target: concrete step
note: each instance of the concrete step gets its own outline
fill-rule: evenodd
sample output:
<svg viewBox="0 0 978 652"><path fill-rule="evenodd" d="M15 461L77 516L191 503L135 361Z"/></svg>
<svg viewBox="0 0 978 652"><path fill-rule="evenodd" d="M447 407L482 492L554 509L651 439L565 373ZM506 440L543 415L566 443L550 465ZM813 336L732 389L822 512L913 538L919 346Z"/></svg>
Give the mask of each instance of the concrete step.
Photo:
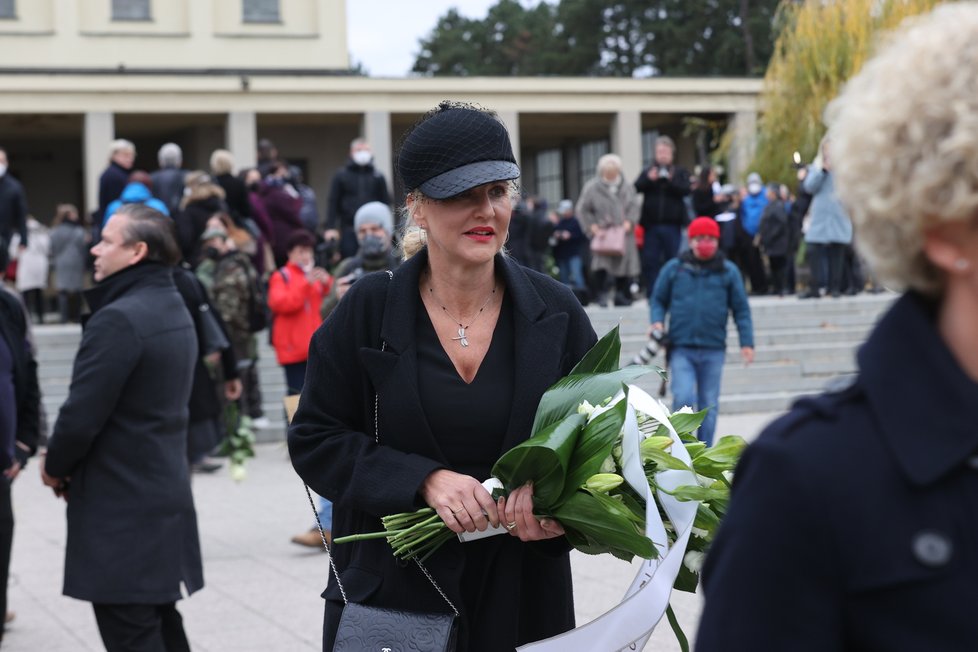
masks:
<svg viewBox="0 0 978 652"><path fill-rule="evenodd" d="M745 368L741 363L737 335L733 323L728 327L727 350L720 409L725 413L749 413L784 410L798 396L818 392L829 383L856 370L855 352L879 317L898 295L887 294L802 301L792 297L750 297L755 333L755 363ZM39 373L44 405L52 423L67 395L73 362L82 333L77 325L46 325L35 328L34 335L38 350ZM258 441L280 441L284 439L284 418L281 400L285 392L284 376L265 333L258 333L259 350L258 374L263 396L263 407L271 426L257 432ZM628 307L618 308L586 307L587 312L597 333L601 335L617 325L622 335L622 363L627 364L646 343L649 317L647 302L640 301ZM639 383L648 390L657 392L661 381L651 374ZM663 355L658 355L651 364L664 366Z"/></svg>

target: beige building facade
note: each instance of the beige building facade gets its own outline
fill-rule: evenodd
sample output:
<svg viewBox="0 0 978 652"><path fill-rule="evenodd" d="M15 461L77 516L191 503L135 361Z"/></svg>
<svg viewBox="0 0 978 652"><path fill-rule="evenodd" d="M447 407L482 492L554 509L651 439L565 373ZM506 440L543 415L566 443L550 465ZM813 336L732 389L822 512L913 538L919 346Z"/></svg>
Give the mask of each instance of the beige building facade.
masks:
<svg viewBox="0 0 978 652"><path fill-rule="evenodd" d="M729 173L738 180L750 155L762 81L753 79L453 78L380 79L349 75L344 0L0 0L0 146L7 148L12 172L24 182L33 214L47 222L57 202L73 202L91 212L97 205L98 178L107 163L109 142L124 137L137 144L137 168L154 170L159 146L172 140L183 147L185 167L206 169L211 151L222 146L232 151L239 169L254 165L257 140L271 138L282 156L303 169L324 210L331 176L346 160L350 140L363 135L373 145L377 165L400 195L392 171L396 142L418 116L444 99L476 102L497 111L508 126L524 171L523 188L550 201L576 196L600 155L611 151L623 156L626 177L634 178L649 161L656 134L669 134L679 143L678 162L691 168L700 156L687 119L693 118L733 130Z"/></svg>

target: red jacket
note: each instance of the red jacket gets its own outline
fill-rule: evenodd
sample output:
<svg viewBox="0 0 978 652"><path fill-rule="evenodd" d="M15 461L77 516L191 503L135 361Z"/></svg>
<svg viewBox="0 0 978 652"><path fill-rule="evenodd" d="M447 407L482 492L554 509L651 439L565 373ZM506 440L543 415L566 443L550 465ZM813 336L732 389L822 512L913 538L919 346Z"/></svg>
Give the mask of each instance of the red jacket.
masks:
<svg viewBox="0 0 978 652"><path fill-rule="evenodd" d="M310 282L301 268L289 262L270 276L268 291L268 305L273 314L272 341L279 364L283 365L307 361L309 344L313 334L321 323L320 306L322 299L329 291L332 282L325 284L318 281Z"/></svg>

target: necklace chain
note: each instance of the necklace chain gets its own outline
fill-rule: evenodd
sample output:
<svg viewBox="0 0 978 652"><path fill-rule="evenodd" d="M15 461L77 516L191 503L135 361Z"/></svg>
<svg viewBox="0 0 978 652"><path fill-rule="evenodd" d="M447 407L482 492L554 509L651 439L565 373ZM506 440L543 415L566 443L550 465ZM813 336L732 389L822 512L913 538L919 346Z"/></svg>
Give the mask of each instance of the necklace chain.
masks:
<svg viewBox="0 0 978 652"><path fill-rule="evenodd" d="M496 285L494 284L492 291L482 306L478 311L471 319L467 325L463 325L462 321L453 315L435 294L433 287L429 278L429 293L433 300L438 304L445 314L458 324L458 336L451 339L454 341L458 341L463 348L469 346L466 330L473 325L481 315L492 300L496 293L497 289Z"/></svg>

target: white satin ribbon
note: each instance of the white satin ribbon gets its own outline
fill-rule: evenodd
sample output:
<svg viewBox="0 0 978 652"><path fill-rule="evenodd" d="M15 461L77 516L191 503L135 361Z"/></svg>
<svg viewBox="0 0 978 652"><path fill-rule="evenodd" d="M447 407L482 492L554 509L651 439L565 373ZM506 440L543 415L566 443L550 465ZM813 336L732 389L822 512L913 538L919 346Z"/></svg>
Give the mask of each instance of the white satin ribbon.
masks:
<svg viewBox="0 0 978 652"><path fill-rule="evenodd" d="M569 650L589 650L602 651L641 650L667 609L673 586L681 566L698 506L696 501L679 501L662 491L658 492L658 498L677 533L677 540L670 548L667 543L666 532L645 476L639 448L642 436L638 429L636 410L649 415L667 427L673 440L670 453L688 465L692 460L668 419L669 413L661 403L634 385L630 385L623 441L623 471L625 479L635 491L646 498L646 535L652 540L660 555L657 559L644 561L620 604L592 621L568 632L518 648L518 652L565 652ZM697 485L696 475L689 471L668 470L657 473L656 481L662 488L670 491L681 485Z"/></svg>

